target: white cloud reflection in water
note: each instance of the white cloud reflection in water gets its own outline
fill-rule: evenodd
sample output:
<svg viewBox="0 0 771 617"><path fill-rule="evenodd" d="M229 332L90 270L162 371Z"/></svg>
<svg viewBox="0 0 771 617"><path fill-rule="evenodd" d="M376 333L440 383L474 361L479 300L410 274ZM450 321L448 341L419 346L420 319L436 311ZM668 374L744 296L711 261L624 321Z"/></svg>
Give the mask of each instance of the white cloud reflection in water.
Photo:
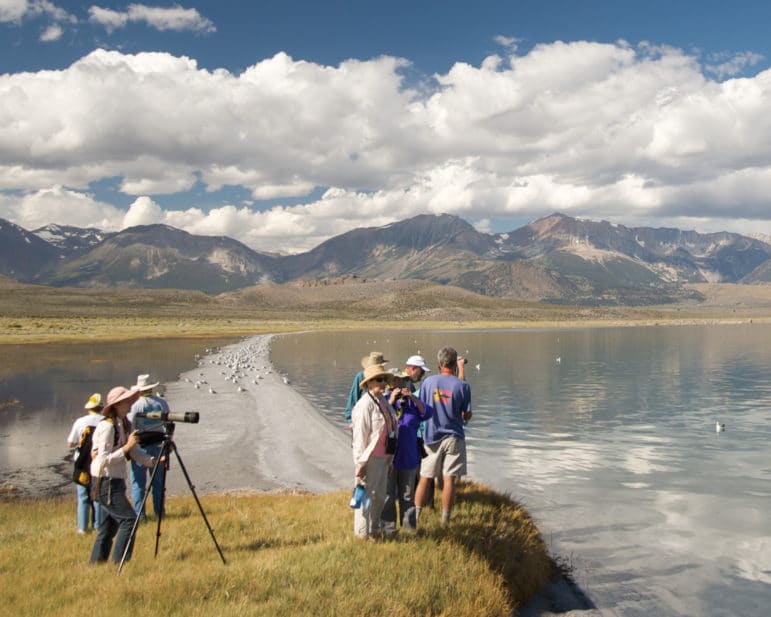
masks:
<svg viewBox="0 0 771 617"><path fill-rule="evenodd" d="M771 326L757 324L719 327L635 328L525 332L378 332L379 347L395 364L415 351L415 339L433 367L432 350L450 343L484 368L470 373L475 413L468 430L470 476L512 495L532 511L554 553L571 561L576 578L599 607L613 614L707 616L764 615L771 597L771 517L767 516L771 487L771 464L767 456L771 427ZM312 399L340 423L345 397L360 357L369 350L367 333L297 335L274 343L274 359ZM726 423L726 433L715 434L715 420ZM334 350L335 364L329 363L329 350Z"/></svg>

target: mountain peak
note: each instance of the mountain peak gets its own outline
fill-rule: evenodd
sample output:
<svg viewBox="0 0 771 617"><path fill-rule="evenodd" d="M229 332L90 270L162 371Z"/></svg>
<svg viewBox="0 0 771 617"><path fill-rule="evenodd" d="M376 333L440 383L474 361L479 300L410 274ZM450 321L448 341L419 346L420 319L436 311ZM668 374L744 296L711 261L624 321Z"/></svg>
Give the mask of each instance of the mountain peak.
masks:
<svg viewBox="0 0 771 617"><path fill-rule="evenodd" d="M468 233L478 233L471 224L458 216L447 214L433 215L423 214L382 227L385 234L396 234L396 236L403 236L404 241L400 244L408 244L418 248L424 248L431 245L447 243L459 234Z"/></svg>
<svg viewBox="0 0 771 617"><path fill-rule="evenodd" d="M95 228L81 228L72 226L56 224L49 224L32 231L36 236L63 251L64 255L71 256L72 254L81 253L97 245L111 234Z"/></svg>
<svg viewBox="0 0 771 617"><path fill-rule="evenodd" d="M269 281L325 280L343 277L367 279L421 279L458 286L490 295L582 304L635 304L667 302L691 293L681 284L699 282L761 282L771 280L771 245L730 232L707 234L673 229L631 228L605 221L578 219L556 212L509 233L493 235L479 232L467 221L451 214L423 214L380 227L359 228L331 238L306 253L284 256L260 254L236 240L223 236L200 236L162 224L134 226L115 234L51 224L32 233L0 219L0 272L21 281L66 285L151 288L170 287L218 293ZM103 234L84 249L80 245L85 234Z"/></svg>
<svg viewBox="0 0 771 617"><path fill-rule="evenodd" d="M559 227L564 225L567 223L574 223L578 220L560 213L554 213L548 216L538 219L527 226L541 235L552 233Z"/></svg>

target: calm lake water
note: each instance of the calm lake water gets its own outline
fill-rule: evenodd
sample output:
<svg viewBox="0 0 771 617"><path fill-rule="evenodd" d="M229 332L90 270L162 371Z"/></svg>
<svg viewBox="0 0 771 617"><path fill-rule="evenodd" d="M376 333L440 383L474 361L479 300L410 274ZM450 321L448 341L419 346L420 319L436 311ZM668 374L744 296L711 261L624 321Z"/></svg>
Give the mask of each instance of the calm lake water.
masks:
<svg viewBox="0 0 771 617"><path fill-rule="evenodd" d="M751 324L732 326L623 328L533 331L430 331L346 333L313 333L280 337L273 341L272 362L291 377L291 383L342 427L346 396L362 355L378 349L397 367L412 353L422 353L433 367L437 349L447 343L469 357L474 415L467 432L471 477L506 492L525 504L536 518L553 553L572 563L575 578L604 614L631 616L764 616L771 613L771 326ZM715 422L725 423L726 432L716 433Z"/></svg>
<svg viewBox="0 0 771 617"><path fill-rule="evenodd" d="M15 485L24 495L72 490L70 461L64 461L68 454L66 439L73 421L84 413L83 406L92 392L99 392L104 396L115 385L129 386L136 383L137 375L146 373L163 382L176 380L179 373L196 366L195 354L204 354L204 349L236 342L234 337L212 339L175 339L115 342L18 345L0 345L0 485Z"/></svg>

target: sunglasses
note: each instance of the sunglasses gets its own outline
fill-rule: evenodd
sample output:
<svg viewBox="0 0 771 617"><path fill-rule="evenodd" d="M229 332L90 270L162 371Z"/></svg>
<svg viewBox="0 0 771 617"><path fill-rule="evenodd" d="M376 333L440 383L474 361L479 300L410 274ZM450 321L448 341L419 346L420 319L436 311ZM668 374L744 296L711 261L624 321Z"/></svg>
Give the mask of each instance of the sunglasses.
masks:
<svg viewBox="0 0 771 617"><path fill-rule="evenodd" d="M387 378L383 377L376 377L371 380L378 383L385 383L387 380Z"/></svg>

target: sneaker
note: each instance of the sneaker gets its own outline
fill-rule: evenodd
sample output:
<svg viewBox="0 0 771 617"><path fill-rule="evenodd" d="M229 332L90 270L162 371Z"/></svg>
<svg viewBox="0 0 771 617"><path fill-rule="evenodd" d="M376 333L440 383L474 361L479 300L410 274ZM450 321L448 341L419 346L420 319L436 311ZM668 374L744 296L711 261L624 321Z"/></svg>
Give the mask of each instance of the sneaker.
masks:
<svg viewBox="0 0 771 617"><path fill-rule="evenodd" d="M77 532L80 535L86 535L87 533L87 531L79 528L78 527Z"/></svg>

